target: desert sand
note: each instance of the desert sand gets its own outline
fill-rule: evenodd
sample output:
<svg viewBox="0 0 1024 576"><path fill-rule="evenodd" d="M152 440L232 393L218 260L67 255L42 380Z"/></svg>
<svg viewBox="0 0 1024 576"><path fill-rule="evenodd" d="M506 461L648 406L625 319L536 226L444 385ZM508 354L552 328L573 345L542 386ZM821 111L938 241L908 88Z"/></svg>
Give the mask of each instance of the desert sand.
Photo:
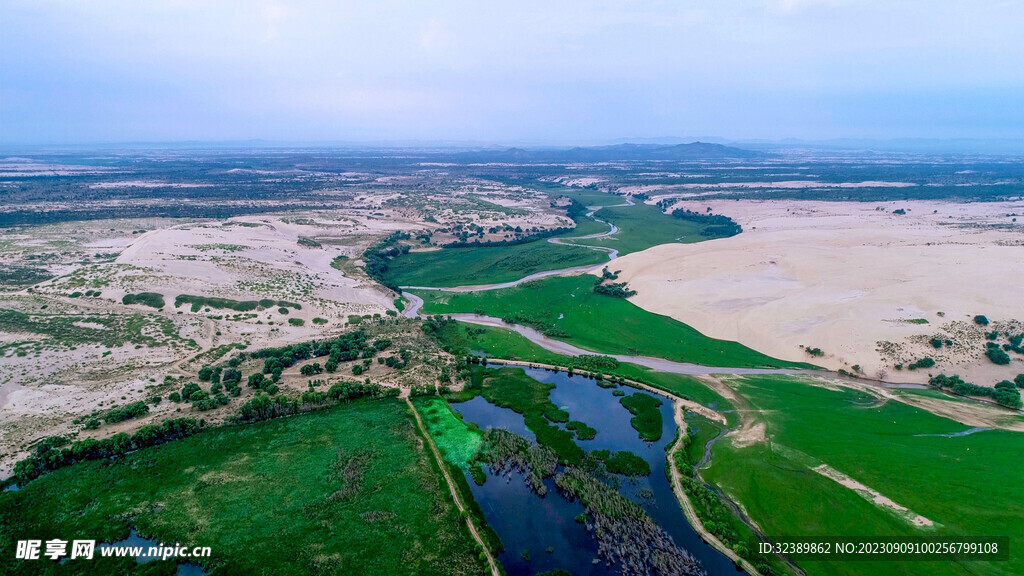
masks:
<svg viewBox="0 0 1024 576"><path fill-rule="evenodd" d="M812 362L832 369L860 367L865 376L897 382L925 382L929 373L959 374L976 384L989 385L1024 372L1024 356L1010 352L1012 363L999 367L984 357L984 331L995 328L1020 332L1024 311L1019 294L1024 277L1024 223L1014 222L1015 214L1024 214L1024 202L994 203L904 202L869 203L773 201L684 201L675 206L728 215L744 226L739 236L692 244L666 244L616 260L614 266L638 293L630 300L646 310L673 317L715 338L735 340L764 353L788 360ZM935 367L912 371L895 367L927 356L936 359ZM935 350L928 341L935 336L955 342ZM988 327L977 326L972 318L983 313L994 323ZM812 358L801 346L820 348L826 355Z"/></svg>

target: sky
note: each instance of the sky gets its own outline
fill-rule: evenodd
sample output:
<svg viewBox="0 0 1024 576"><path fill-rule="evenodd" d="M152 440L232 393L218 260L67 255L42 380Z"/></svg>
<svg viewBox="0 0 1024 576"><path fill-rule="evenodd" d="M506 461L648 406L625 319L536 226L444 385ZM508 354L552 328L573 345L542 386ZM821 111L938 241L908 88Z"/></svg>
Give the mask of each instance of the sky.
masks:
<svg viewBox="0 0 1024 576"><path fill-rule="evenodd" d="M825 140L837 138L1024 139L1024 0L753 0L621 1L582 0L491 2L246 0L87 1L0 0L0 144L262 140L281 142L439 142L575 145L648 138L802 139Z"/></svg>

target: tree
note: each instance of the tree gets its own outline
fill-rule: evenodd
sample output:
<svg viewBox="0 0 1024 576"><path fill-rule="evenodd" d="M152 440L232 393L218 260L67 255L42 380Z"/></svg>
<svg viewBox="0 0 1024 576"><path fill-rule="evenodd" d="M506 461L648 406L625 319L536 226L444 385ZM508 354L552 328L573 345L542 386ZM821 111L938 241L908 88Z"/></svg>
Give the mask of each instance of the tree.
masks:
<svg viewBox="0 0 1024 576"><path fill-rule="evenodd" d="M210 381L212 377L213 373L213 368L207 365L201 368L198 373L198 377L200 381Z"/></svg>
<svg viewBox="0 0 1024 576"><path fill-rule="evenodd" d="M1009 364L1011 360L1008 354L1003 350L996 346L991 346L986 349L985 355L995 364L1000 365L1005 365Z"/></svg>

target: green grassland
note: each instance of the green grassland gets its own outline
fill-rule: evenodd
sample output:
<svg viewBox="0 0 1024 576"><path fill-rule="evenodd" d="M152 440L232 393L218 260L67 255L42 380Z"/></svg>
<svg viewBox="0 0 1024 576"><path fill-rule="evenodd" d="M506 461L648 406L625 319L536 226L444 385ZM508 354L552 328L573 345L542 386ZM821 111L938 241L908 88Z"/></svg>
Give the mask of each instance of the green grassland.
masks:
<svg viewBox="0 0 1024 576"><path fill-rule="evenodd" d="M699 233L704 229L704 225L678 219L664 213L656 206L637 204L633 206L615 206L603 208L595 213L595 217L609 222L620 228L617 233L608 237L583 240L580 243L617 249L620 256L666 243L692 243L708 240Z"/></svg>
<svg viewBox="0 0 1024 576"><path fill-rule="evenodd" d="M137 566L133 559L98 559L60 564L44 560L35 562L14 560L13 550L18 539L82 538L115 541L127 536L130 528L159 541L212 547L213 557L206 563L212 575L294 575L336 573L383 574L484 574L487 568L457 511L432 456L421 446L408 408L396 399L357 402L307 414L249 425L209 430L189 438L137 451L115 460L90 461L57 470L13 492L0 493L0 549L11 552L0 561L0 574L174 574L172 562L154 562Z"/></svg>
<svg viewBox="0 0 1024 576"><path fill-rule="evenodd" d="M563 241L581 245L577 247L556 244L542 240L511 246L444 248L434 251L414 252L392 259L384 279L396 285L451 286L497 283L511 281L536 272L605 262L608 257L602 252L583 247L589 245L618 249L620 256L661 244L677 242L690 243L708 239L700 235L703 225L674 218L661 212L656 206L639 204L632 206L615 206L602 208L594 216L616 225L620 229L613 236L576 240L572 238L608 231L607 225L590 218L582 218L576 229Z"/></svg>
<svg viewBox="0 0 1024 576"><path fill-rule="evenodd" d="M596 265L608 260L604 252L586 248L555 244L542 239L523 244L508 246L450 248L421 252L414 252L392 259L384 276L387 282L402 286L454 286L508 282L536 272L585 265Z"/></svg>
<svg viewBox="0 0 1024 576"><path fill-rule="evenodd" d="M574 357L550 352L515 332L507 329L450 321L440 330L438 337L443 347L452 353L460 355L472 355L535 362L563 366L572 366L576 364ZM645 383L690 400L725 411L730 411L733 407L729 401L690 376L653 371L646 367L621 362L616 369L603 370L607 374L613 374ZM731 420L735 418L735 413L728 412L724 415Z"/></svg>
<svg viewBox="0 0 1024 576"><path fill-rule="evenodd" d="M847 562L797 561L810 575L879 574L1024 574L1024 555L1017 553L1024 544L1024 502L1010 486L1024 471L1024 434L995 430L958 437L928 436L963 431L963 425L892 400L877 406L866 402L870 398L858 391L821 389L795 378L774 376L745 377L736 388L759 413L758 417L766 423L769 441L737 449L729 440L715 443L711 464L702 474L738 501L770 538L925 536L1010 536L1009 562ZM933 528L917 528L894 512L877 505L810 469L822 462L936 523Z"/></svg>
<svg viewBox="0 0 1024 576"><path fill-rule="evenodd" d="M712 339L676 320L648 312L625 300L593 293L593 276L582 275L567 277L551 277L527 283L513 288L480 292L458 293L435 291L423 291L417 294L424 298L424 314L468 313L478 312L532 326L554 336L563 338L577 346L600 353L644 355L711 366L752 367L781 367L808 366L774 359L735 342Z"/></svg>

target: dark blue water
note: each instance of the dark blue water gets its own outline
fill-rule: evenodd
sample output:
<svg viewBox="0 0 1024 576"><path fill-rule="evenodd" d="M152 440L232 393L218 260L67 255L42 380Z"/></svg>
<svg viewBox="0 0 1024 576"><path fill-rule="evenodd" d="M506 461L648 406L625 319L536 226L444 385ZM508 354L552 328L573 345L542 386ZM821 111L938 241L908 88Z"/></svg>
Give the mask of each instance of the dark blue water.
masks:
<svg viewBox="0 0 1024 576"><path fill-rule="evenodd" d="M552 402L569 413L571 419L583 421L597 430L595 439L577 442L585 450L630 451L647 461L651 468L651 476L622 480L620 492L640 504L680 547L685 549L700 561L710 576L731 576L739 572L733 562L700 539L688 523L675 497L665 471L667 446L676 437L671 402L661 396L662 438L650 443L641 439L630 424L631 415L613 394L613 389L600 388L593 379L537 369L524 369L527 374L539 381L554 384L550 397ZM509 479L489 477L484 486L477 486L470 480L473 495L483 510L487 521L504 543L506 550L499 557L510 576L530 575L557 568L579 575L596 575L613 573L602 564L596 566L591 563L597 556L596 542L574 518L584 509L579 503L569 503L556 493L550 478L548 495L543 499L533 494L520 475L513 475ZM480 396L471 401L452 405L465 419L483 428L499 427L521 434L525 427L522 416L510 410L492 405ZM529 549L530 562L522 560L521 553ZM643 393L627 387L622 387L626 394ZM548 546L554 547L554 554L544 553ZM533 439L534 434L522 434Z"/></svg>
<svg viewBox="0 0 1024 576"><path fill-rule="evenodd" d="M468 401L451 405L463 416L465 421L476 423L481 429L492 428L501 428L522 436L534 442L536 441L535 434L526 427L524 417L512 410L495 406L479 395Z"/></svg>

